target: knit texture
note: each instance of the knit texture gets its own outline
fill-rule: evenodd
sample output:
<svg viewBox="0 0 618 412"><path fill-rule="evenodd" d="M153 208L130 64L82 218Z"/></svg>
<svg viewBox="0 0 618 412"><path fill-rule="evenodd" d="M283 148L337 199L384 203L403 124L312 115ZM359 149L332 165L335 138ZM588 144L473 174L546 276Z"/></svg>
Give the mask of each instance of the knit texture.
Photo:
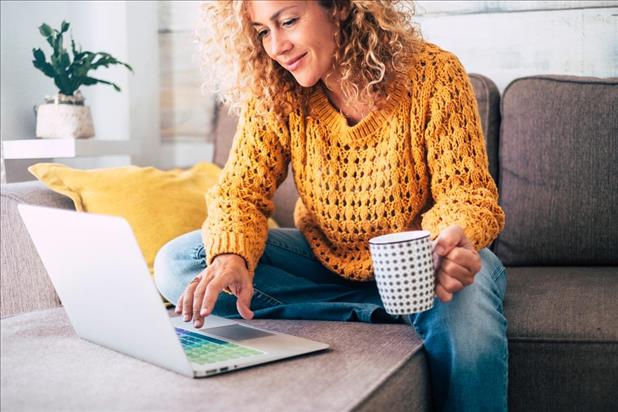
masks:
<svg viewBox="0 0 618 412"><path fill-rule="evenodd" d="M368 247L368 240L377 235L423 228L436 237L441 230L453 224L460 225L478 250L494 241L504 224L504 213L498 205L497 188L488 171L488 160L475 96L466 73L456 56L426 42L409 73L410 87L398 84L384 107L373 112L353 126L330 102L321 87L314 87L309 100L308 116L303 116L299 109L290 113L286 123L257 116L250 101L243 111L228 160L217 184L207 194L208 216L203 226L203 236L209 265L218 254L233 253L245 258L249 270L253 272L264 250L267 233L267 219L275 209L272 198L276 189L286 177L290 161L299 195L294 214L295 225L304 235L317 259L325 266L342 277L362 281L373 280L373 269Z"/></svg>

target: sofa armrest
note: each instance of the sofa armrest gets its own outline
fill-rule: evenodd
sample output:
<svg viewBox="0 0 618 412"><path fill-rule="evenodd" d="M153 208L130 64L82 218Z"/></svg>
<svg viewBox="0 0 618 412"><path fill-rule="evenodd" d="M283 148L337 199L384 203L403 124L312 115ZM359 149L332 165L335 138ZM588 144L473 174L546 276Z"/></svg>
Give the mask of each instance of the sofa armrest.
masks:
<svg viewBox="0 0 618 412"><path fill-rule="evenodd" d="M1 234L0 251L0 284L1 302L0 313L2 317L29 311L59 306L60 302L51 282L17 210L17 205L21 203L66 209L74 209L73 203L69 198L52 191L38 181L3 184L0 191L1 204L0 215Z"/></svg>

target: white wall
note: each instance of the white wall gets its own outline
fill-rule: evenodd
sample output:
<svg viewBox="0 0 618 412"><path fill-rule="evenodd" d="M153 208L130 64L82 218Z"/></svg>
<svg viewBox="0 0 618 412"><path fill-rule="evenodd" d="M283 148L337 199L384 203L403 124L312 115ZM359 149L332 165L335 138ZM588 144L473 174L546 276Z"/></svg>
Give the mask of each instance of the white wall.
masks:
<svg viewBox="0 0 618 412"><path fill-rule="evenodd" d="M160 59L161 113L161 134L162 139L160 157L161 166L166 168L173 167L186 167L202 161L211 161L213 157L213 121L215 109L215 100L213 95L200 89L205 76L200 72L199 48L195 42L194 34L201 16L199 1L158 1Z"/></svg>
<svg viewBox="0 0 618 412"><path fill-rule="evenodd" d="M158 20L158 13L157 2L145 1L131 1L126 4L127 46L127 53L130 63L135 71L135 75L130 75L127 90L129 105L129 134L132 140L137 141L140 149L138 155L131 157L132 164L143 166L150 166L161 167L160 109L159 63Z"/></svg>
<svg viewBox="0 0 618 412"><path fill-rule="evenodd" d="M583 76L608 77L618 77L618 1L418 1L416 8L416 21L425 39L457 55L468 72L484 74L494 80L501 92L515 78L536 74L563 74Z"/></svg>
<svg viewBox="0 0 618 412"><path fill-rule="evenodd" d="M33 137L35 129L33 106L41 103L44 95L54 93L53 81L34 68L32 64L32 47L43 47L45 43L44 38L38 33L38 27L43 21L58 26L62 19L67 17L67 2L28 2L0 1L1 33L0 41L1 61L1 69L0 73L1 83L1 111L0 134L3 139L15 139Z"/></svg>

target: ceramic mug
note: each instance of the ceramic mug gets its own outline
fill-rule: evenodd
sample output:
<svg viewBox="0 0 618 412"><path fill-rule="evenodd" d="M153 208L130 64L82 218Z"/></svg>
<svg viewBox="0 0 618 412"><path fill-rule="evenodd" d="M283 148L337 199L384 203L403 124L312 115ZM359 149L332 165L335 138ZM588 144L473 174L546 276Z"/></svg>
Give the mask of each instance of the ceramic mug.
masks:
<svg viewBox="0 0 618 412"><path fill-rule="evenodd" d="M379 293L387 313L397 315L417 313L431 309L434 303L435 276L432 255L432 244L429 231L419 230L388 234L369 239L369 248L373 263L374 273Z"/></svg>

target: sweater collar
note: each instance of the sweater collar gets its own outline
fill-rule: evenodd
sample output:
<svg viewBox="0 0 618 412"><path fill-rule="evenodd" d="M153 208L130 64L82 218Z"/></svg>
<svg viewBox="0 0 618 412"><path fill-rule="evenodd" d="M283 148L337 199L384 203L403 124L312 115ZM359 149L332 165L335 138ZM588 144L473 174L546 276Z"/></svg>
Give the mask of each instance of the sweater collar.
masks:
<svg viewBox="0 0 618 412"><path fill-rule="evenodd" d="M314 117L320 121L327 130L338 133L341 137L356 141L362 141L372 134L379 130L382 126L390 117L392 110L401 103L406 95L405 87L400 84L395 84L385 105L382 109L371 112L353 126L348 125L346 117L337 109L332 104L325 93L322 85L316 85L309 98L310 110Z"/></svg>

